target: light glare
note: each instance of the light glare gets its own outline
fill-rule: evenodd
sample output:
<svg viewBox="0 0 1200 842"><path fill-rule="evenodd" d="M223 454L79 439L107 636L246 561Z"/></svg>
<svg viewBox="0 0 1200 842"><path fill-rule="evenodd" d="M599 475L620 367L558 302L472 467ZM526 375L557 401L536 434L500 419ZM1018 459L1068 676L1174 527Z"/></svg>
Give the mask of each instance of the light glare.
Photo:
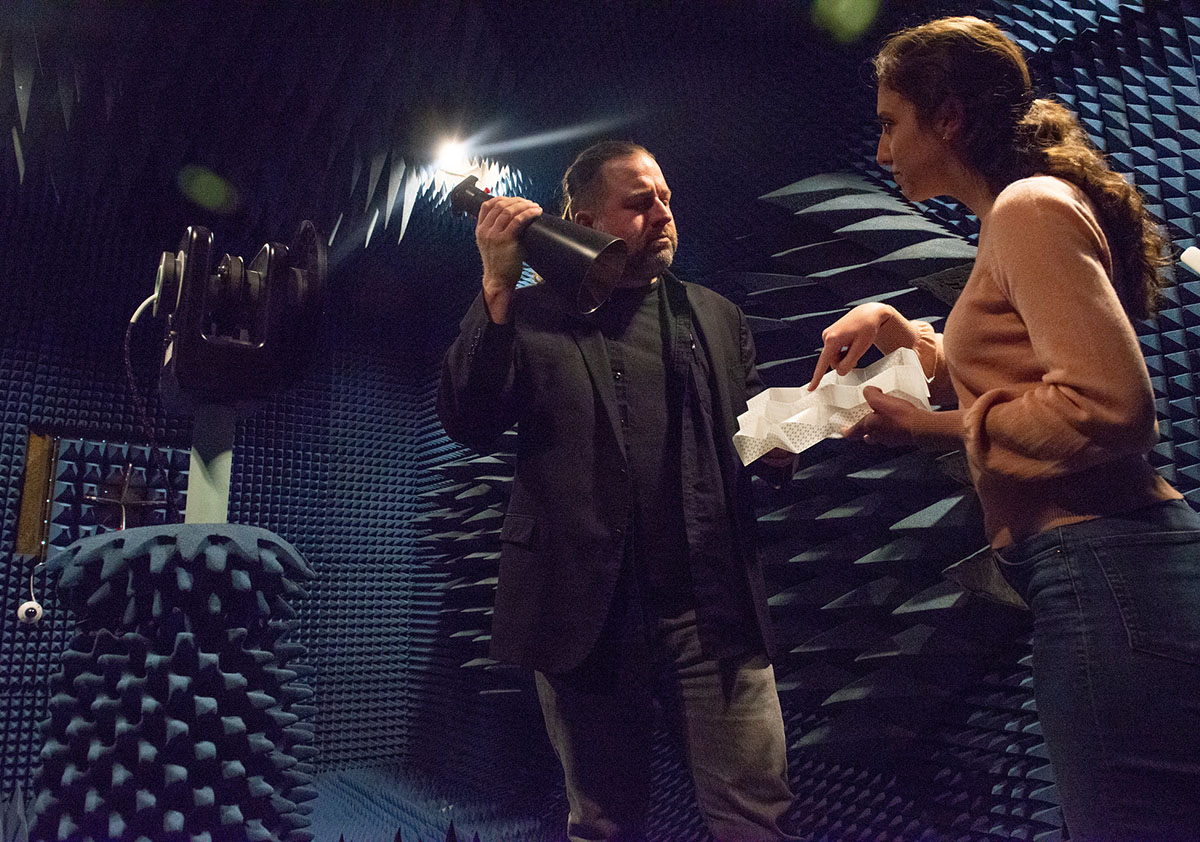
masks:
<svg viewBox="0 0 1200 842"><path fill-rule="evenodd" d="M457 139L451 139L442 143L438 150L435 165L438 170L442 170L453 175L460 175L465 177L471 169L472 165L468 157L466 143Z"/></svg>

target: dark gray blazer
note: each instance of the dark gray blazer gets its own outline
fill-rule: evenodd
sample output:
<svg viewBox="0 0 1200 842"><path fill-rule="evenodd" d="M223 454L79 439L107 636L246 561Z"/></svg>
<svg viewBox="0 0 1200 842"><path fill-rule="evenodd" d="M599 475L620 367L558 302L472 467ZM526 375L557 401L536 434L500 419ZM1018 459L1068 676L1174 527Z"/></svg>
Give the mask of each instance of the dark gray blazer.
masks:
<svg viewBox="0 0 1200 842"><path fill-rule="evenodd" d="M450 437L483 453L493 450L501 433L517 423L517 466L501 536L502 547L491 642L491 655L500 660L548 672L566 671L579 664L594 647L609 610L625 549L632 494L610 365L602 333L586 319L570 313L557 292L543 284L516 290L507 325L492 324L480 294L461 323L460 334L444 357L437 411ZM667 273L664 281L686 291L697 349L704 356L713 398L711 423L718 456L727 505L734 514L733 558L722 559L727 581L741 594L724 595L727 602L746 605L744 624L756 628L764 651L774 654L762 572L754 548L754 515L747 473L731 445L737 417L762 386L755 369L753 341L741 309L709 289L680 281Z"/></svg>

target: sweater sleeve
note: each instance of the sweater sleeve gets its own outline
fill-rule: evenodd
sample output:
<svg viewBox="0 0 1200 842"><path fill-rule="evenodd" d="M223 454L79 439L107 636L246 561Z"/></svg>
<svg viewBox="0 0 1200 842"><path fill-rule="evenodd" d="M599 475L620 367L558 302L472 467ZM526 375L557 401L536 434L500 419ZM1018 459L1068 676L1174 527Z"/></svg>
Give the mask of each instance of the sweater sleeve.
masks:
<svg viewBox="0 0 1200 842"><path fill-rule="evenodd" d="M880 326L874 343L885 355L901 347L914 349L929 381L930 394L934 403L947 407L958 402L948 371L943 351L942 336L927 322L905 320L898 312L893 310L893 315ZM963 428L962 411L955 409L919 413L910 429L916 443L923 448L958 449L962 447Z"/></svg>
<svg viewBox="0 0 1200 842"><path fill-rule="evenodd" d="M887 354L899 348L910 348L916 351L926 377L930 380L929 386L934 402L942 406L957 403L957 397L948 373L942 346L942 335L936 332L930 323L906 320L897 313L880 327L875 344L883 354Z"/></svg>
<svg viewBox="0 0 1200 842"><path fill-rule="evenodd" d="M1157 434L1152 389L1135 334L1109 281L1107 244L1090 206L1049 180L1035 179L1008 189L998 199L987 220L987 266L1003 295L1008 299L1027 331L1033 358L1024 362L1032 383L992 389L981 394L964 414L964 438L969 459L978 471L1020 479L1062 477L1123 456L1147 452Z"/></svg>

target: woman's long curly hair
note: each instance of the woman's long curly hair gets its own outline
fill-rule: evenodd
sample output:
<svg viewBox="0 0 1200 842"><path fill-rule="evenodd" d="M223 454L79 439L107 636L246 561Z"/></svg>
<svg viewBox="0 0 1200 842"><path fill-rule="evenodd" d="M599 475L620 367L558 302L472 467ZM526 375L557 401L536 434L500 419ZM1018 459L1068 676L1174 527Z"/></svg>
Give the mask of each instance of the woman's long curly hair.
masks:
<svg viewBox="0 0 1200 842"><path fill-rule="evenodd" d="M961 108L961 130L953 141L965 162L983 175L995 193L1017 179L1040 173L1060 177L1079 186L1094 204L1113 256L1115 288L1127 314L1136 320L1156 313L1163 281L1160 270L1167 263L1166 242L1154 220L1146 211L1137 189L1110 168L1069 110L1053 100L1034 98L1030 74L1020 48L990 22L969 16L943 18L896 33L888 39L874 60L877 83L913 102L919 121L928 126L947 108Z"/></svg>

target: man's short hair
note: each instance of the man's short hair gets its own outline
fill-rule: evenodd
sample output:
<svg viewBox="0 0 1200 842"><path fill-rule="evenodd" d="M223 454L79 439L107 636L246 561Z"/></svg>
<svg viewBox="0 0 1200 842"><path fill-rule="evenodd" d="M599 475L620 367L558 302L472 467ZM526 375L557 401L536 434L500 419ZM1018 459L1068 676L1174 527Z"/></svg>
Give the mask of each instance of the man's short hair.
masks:
<svg viewBox="0 0 1200 842"><path fill-rule="evenodd" d="M563 202L562 217L572 220L576 212L595 201L599 184L599 176L602 168L608 161L621 159L640 153L645 154L654 159L653 155L642 146L631 141L621 140L600 141L584 149L565 172L562 181Z"/></svg>

